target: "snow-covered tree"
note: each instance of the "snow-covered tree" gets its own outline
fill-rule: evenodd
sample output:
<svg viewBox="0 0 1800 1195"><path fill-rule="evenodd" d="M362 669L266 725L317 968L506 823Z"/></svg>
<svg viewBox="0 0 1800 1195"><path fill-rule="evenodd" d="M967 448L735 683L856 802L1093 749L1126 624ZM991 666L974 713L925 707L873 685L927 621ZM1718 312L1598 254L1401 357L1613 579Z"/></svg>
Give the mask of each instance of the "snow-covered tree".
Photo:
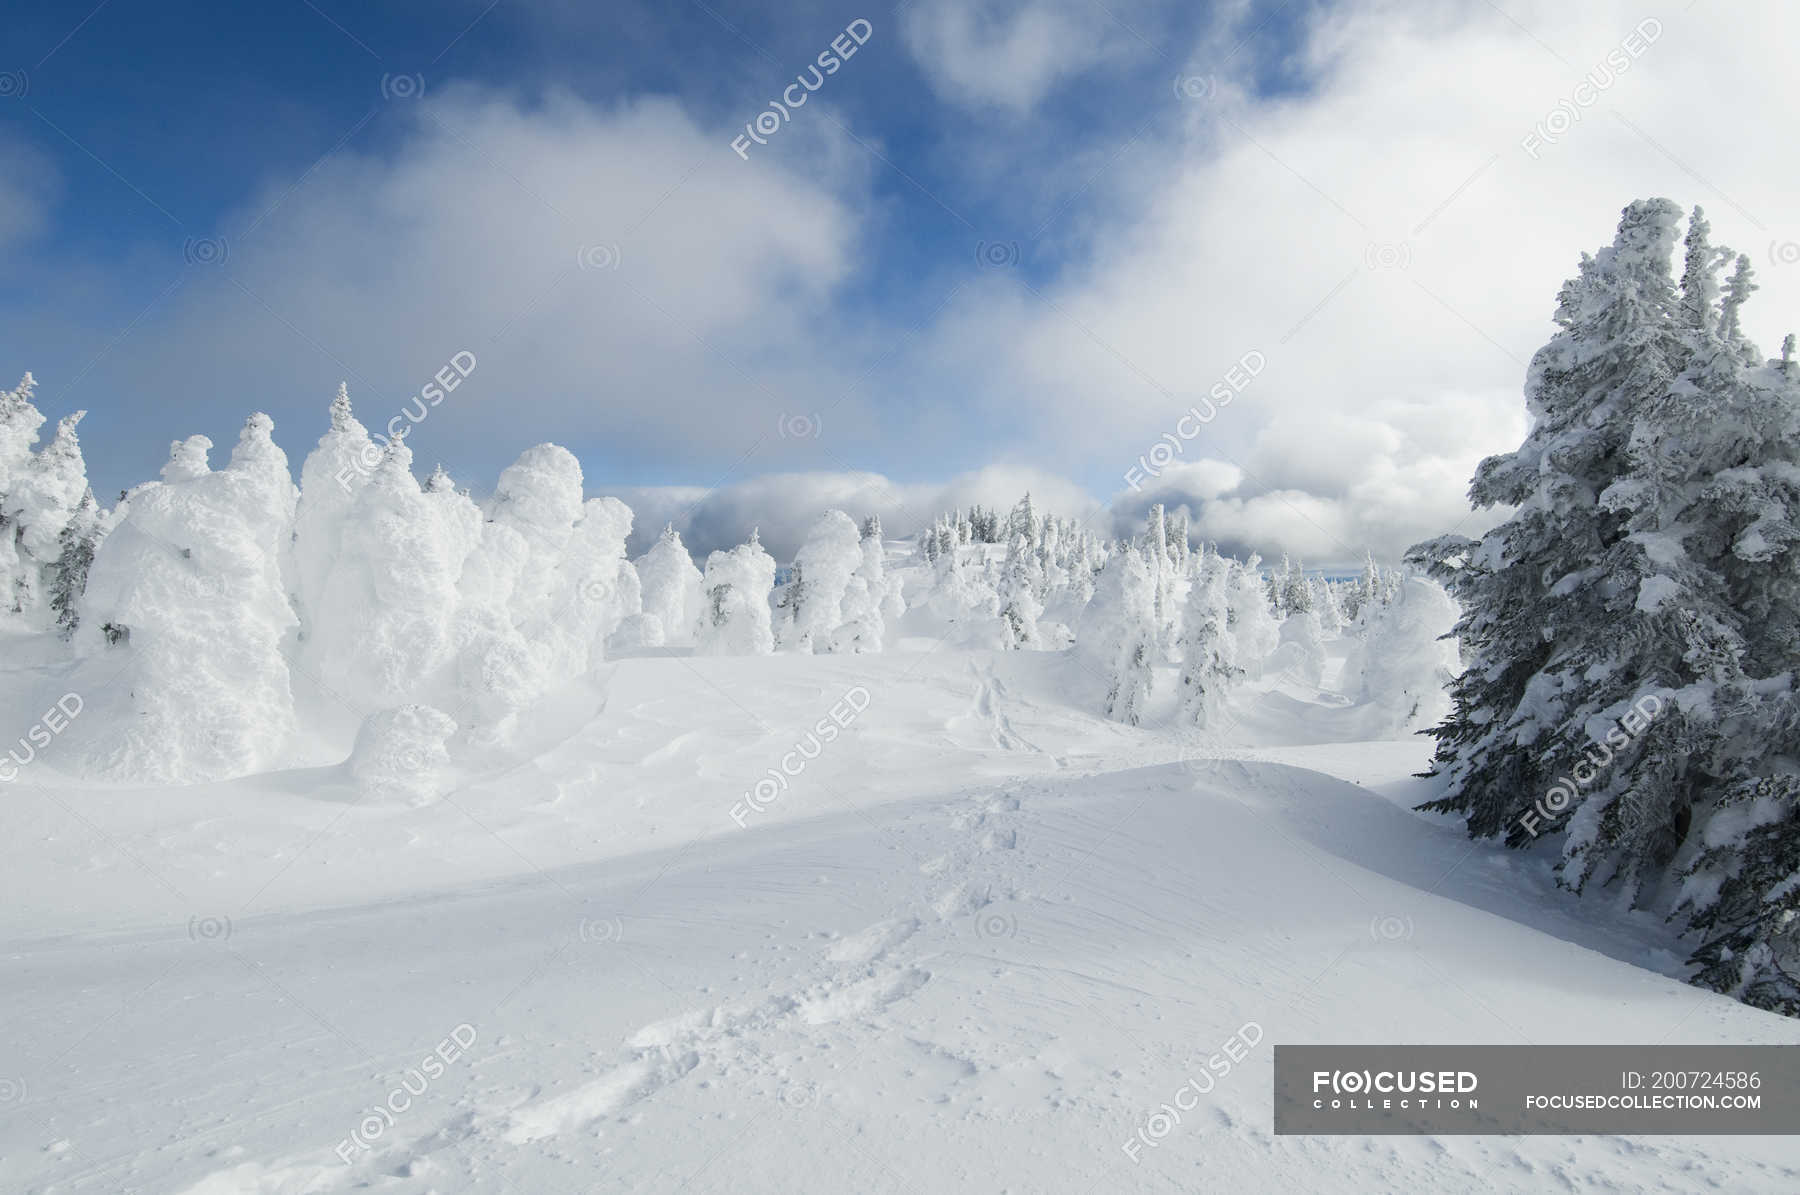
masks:
<svg viewBox="0 0 1800 1195"><path fill-rule="evenodd" d="M1444 539L1414 548L1413 558L1432 565L1464 610L1456 630L1470 665L1452 686L1453 712L1435 732L1446 795L1430 807L1465 814L1472 835L1501 834L1516 844L1559 835L1563 846L1562 876L1573 888L1615 884L1633 904L1677 905L1707 937L1696 952L1697 981L1770 1008L1800 1013L1800 901L1791 878L1800 872L1793 739L1800 722L1791 683L1800 670L1800 563L1791 547L1800 537L1800 394L1780 363L1756 364L1737 312L1755 285L1742 257L1711 318L1713 267L1732 255L1711 250L1703 218L1690 221L1683 289L1678 297L1669 268L1679 211L1665 199L1629 205L1612 247L1584 261L1558 302L1559 334L1534 357L1526 389L1534 426L1518 451L1482 462L1470 493L1476 504L1516 506L1514 516L1477 541ZM1677 874L1686 876L1675 901L1668 890Z"/></svg>
<svg viewBox="0 0 1800 1195"><path fill-rule="evenodd" d="M1002 568L998 591L1001 607L1000 612L1002 645L1008 649L1039 649L1042 645L1037 623L1044 609L1038 595L1034 572L1035 554L1023 533L1014 535Z"/></svg>
<svg viewBox="0 0 1800 1195"><path fill-rule="evenodd" d="M1286 604L1291 572L1291 564L1289 558L1284 554L1279 569L1272 569L1267 577L1266 590L1269 604L1278 620L1286 617L1288 612Z"/></svg>
<svg viewBox="0 0 1800 1195"><path fill-rule="evenodd" d="M1190 534L1188 510L1185 506L1166 517L1167 540L1169 553L1177 568L1186 570L1191 554L1189 539Z"/></svg>
<svg viewBox="0 0 1800 1195"><path fill-rule="evenodd" d="M1283 586L1281 602L1279 607L1286 617L1299 613L1306 613L1314 610L1314 590L1306 574L1304 562L1297 562L1290 568L1287 559L1283 559Z"/></svg>
<svg viewBox="0 0 1800 1195"><path fill-rule="evenodd" d="M337 558L352 504L383 456L363 425L354 417L346 385L341 383L330 407L328 427L302 465L299 500L284 566L300 627L299 634L303 642L310 638L314 612L325 600L327 579Z"/></svg>
<svg viewBox="0 0 1800 1195"><path fill-rule="evenodd" d="M62 547L63 533L89 491L85 466L75 429L86 413L78 411L60 420L51 442L29 457L12 477L0 505L0 520L11 533L10 610L26 616L32 625L43 626L55 621L55 613L49 606L54 570Z"/></svg>
<svg viewBox="0 0 1800 1195"><path fill-rule="evenodd" d="M27 474L32 454L44 417L32 401L36 382L28 371L13 390L0 390L0 609L23 613L31 588L32 563L22 555L19 542L24 530L12 512L17 504L11 495Z"/></svg>
<svg viewBox="0 0 1800 1195"><path fill-rule="evenodd" d="M1175 658L1181 611L1181 601L1185 580L1170 548L1165 509L1161 503L1150 506L1142 539L1143 559L1150 573L1152 590L1152 616L1157 662L1170 662Z"/></svg>
<svg viewBox="0 0 1800 1195"><path fill-rule="evenodd" d="M98 543L105 531L103 516L90 490L88 490L60 534L57 558L50 571L49 600L59 631L66 637L71 636L79 624L88 576Z"/></svg>
<svg viewBox="0 0 1800 1195"><path fill-rule="evenodd" d="M882 650L885 631L885 621L881 608L881 595L872 589L866 577L858 571L852 574L846 584L842 605L842 621L832 630L828 650L837 653L878 652Z"/></svg>
<svg viewBox="0 0 1800 1195"><path fill-rule="evenodd" d="M92 501L76 428L86 412L78 411L61 419L50 442L35 452L31 451L45 418L32 401L36 380L27 372L12 391L0 390L0 609L21 616L25 625L38 630L63 624L62 608L53 604L57 585L67 585L71 575L57 566L69 528L84 500ZM96 531L98 520L93 518L87 531Z"/></svg>
<svg viewBox="0 0 1800 1195"><path fill-rule="evenodd" d="M391 440L365 485L359 487L339 531L338 547L312 612L312 630L304 645L308 671L338 700L364 712L397 706L416 700L424 683L448 662L453 649L452 630L463 555L444 533L433 507L411 473L412 454L401 437Z"/></svg>
<svg viewBox="0 0 1800 1195"><path fill-rule="evenodd" d="M480 512L464 495L439 493L431 496L439 505L440 525L450 531L465 526L468 510L476 509L476 536L457 581L457 607L453 635L456 651L453 680L458 693L457 720L488 741L501 737L513 726L514 715L542 694L548 682L547 654L522 635L513 618L514 593L532 555L526 538L510 525L482 522Z"/></svg>
<svg viewBox="0 0 1800 1195"><path fill-rule="evenodd" d="M779 608L782 617L776 628L777 644L784 650L806 653L831 650L834 632L844 621L844 600L852 578L864 561L857 524L843 511L834 510L826 512L813 526L794 559L790 581Z"/></svg>
<svg viewBox="0 0 1800 1195"><path fill-rule="evenodd" d="M88 577L87 613L76 636L78 649L117 680L92 700L96 710L77 723L78 753L86 766L103 775L140 782L185 782L225 778L268 768L280 760L296 725L283 641L296 622L280 574L279 557L294 514L296 497L286 458L271 438L272 422L259 413L248 420L225 470L208 471L204 436L175 443L164 481L134 491L125 518L101 542Z"/></svg>
<svg viewBox="0 0 1800 1195"><path fill-rule="evenodd" d="M1359 577L1346 586L1343 605L1344 618L1349 622L1361 624L1381 602L1384 590L1381 571L1370 553L1366 553L1364 566Z"/></svg>
<svg viewBox="0 0 1800 1195"><path fill-rule="evenodd" d="M666 526L655 545L634 563L641 586L643 611L658 618L668 640L687 640L701 612L703 603L702 576L671 523Z"/></svg>
<svg viewBox="0 0 1800 1195"><path fill-rule="evenodd" d="M1291 673L1309 684L1316 685L1321 683L1327 659L1319 611L1309 608L1293 611L1280 623L1278 647L1267 663L1280 671Z"/></svg>
<svg viewBox="0 0 1800 1195"><path fill-rule="evenodd" d="M1643 405L1669 389L1686 364L1688 347L1673 313L1676 302L1669 261L1680 211L1665 199L1634 203L1626 209L1612 247L1582 259L1579 276L1563 287L1556 315L1561 331L1533 357L1525 391L1534 427L1518 451L1482 461L1469 495L1476 506L1516 505L1517 514L1476 543L1440 541L1414 549L1415 558L1462 563L1439 574L1464 611L1456 631L1471 661L1453 689L1454 713L1438 731L1437 767L1448 779L1446 794L1432 807L1467 815L1471 832L1525 842L1532 836L1520 820L1586 743L1585 725L1599 695L1586 674L1597 664L1629 686L1664 669L1635 605L1635 588L1609 575L1608 561L1627 534L1624 514L1601 506L1600 496L1625 470L1629 439ZM1614 659L1641 646L1640 659Z"/></svg>
<svg viewBox="0 0 1800 1195"><path fill-rule="evenodd" d="M1346 621L1338 595L1337 587L1324 577L1314 578L1311 584L1313 609L1318 613L1322 633L1328 638L1334 638L1341 634Z"/></svg>
<svg viewBox="0 0 1800 1195"><path fill-rule="evenodd" d="M870 593L875 597L884 622L896 620L904 614L906 606L903 581L899 576L887 574L882 525L878 516L871 515L862 525L859 545L862 558L857 574L866 581Z"/></svg>
<svg viewBox="0 0 1800 1195"><path fill-rule="evenodd" d="M1266 659L1279 647L1281 625L1272 611L1265 586L1259 574L1260 559L1253 556L1241 566L1229 561L1225 584L1229 615L1228 622L1235 642L1234 661L1250 678L1259 679L1263 676Z"/></svg>
<svg viewBox="0 0 1800 1195"><path fill-rule="evenodd" d="M1756 350L1745 338L1742 331L1740 315L1741 307L1758 287L1753 280L1754 274L1749 256L1740 254L1736 259L1736 265L1732 275L1722 288L1718 322L1719 337L1727 347L1736 353L1743 364L1754 365L1758 363Z"/></svg>
<svg viewBox="0 0 1800 1195"><path fill-rule="evenodd" d="M565 578L558 576L558 568L577 521L583 517L583 480L580 465L571 452L555 444L543 443L526 450L502 472L486 510L490 524L517 532L526 546L525 562L511 589L509 607L516 626L542 626L549 620Z"/></svg>
<svg viewBox="0 0 1800 1195"><path fill-rule="evenodd" d="M1079 630L1077 648L1105 685L1101 708L1108 717L1134 725L1141 721L1153 691L1156 630L1153 576L1141 550L1129 544L1109 558L1096 583L1093 600L1089 603Z"/></svg>
<svg viewBox="0 0 1800 1195"><path fill-rule="evenodd" d="M1371 738L1396 738L1437 725L1451 710L1448 687L1461 668L1453 632L1459 611L1441 586L1423 577L1405 580L1395 601L1374 608L1364 638L1356 644L1346 665L1345 687L1352 689L1368 712L1363 731Z"/></svg>
<svg viewBox="0 0 1800 1195"><path fill-rule="evenodd" d="M1697 331L1708 332L1716 328L1720 314L1718 306L1719 288L1717 274L1727 254L1709 243L1710 226L1701 208L1696 205L1690 217L1685 242L1685 267L1681 282L1681 311L1684 322Z"/></svg>
<svg viewBox="0 0 1800 1195"><path fill-rule="evenodd" d="M1000 608L998 595L979 569L965 562L957 550L942 553L934 565L932 589L926 601L927 608L941 622L959 625L959 638L966 642L984 634L975 630L975 626L997 616Z"/></svg>
<svg viewBox="0 0 1800 1195"><path fill-rule="evenodd" d="M727 552L715 551L708 556L703 579L705 602L695 628L695 653L702 655L741 655L768 654L774 650L769 601L777 567L753 531L750 541Z"/></svg>
<svg viewBox="0 0 1800 1195"><path fill-rule="evenodd" d="M1184 721L1203 728L1215 721L1229 687L1244 674L1236 664L1236 640L1229 630L1230 608L1226 585L1229 573L1227 562L1215 555L1202 553L1197 563L1197 574L1189 590L1182 621L1180 687L1180 709Z"/></svg>
<svg viewBox="0 0 1800 1195"><path fill-rule="evenodd" d="M21 471L29 457L45 418L32 402L36 387L35 377L27 371L12 390L0 390L0 484L8 487Z"/></svg>
<svg viewBox="0 0 1800 1195"><path fill-rule="evenodd" d="M611 496L585 500L579 517L562 548L553 585L551 625L540 629L525 628L528 637L551 648L547 668L554 679L562 680L583 674L606 657L610 648L631 650L663 644L669 633L659 614L644 614L641 576L625 555L634 517L628 505Z"/></svg>
<svg viewBox="0 0 1800 1195"><path fill-rule="evenodd" d="M1069 585L1070 575L1067 565L1068 553L1061 520L1049 516L1045 522L1036 553L1036 571L1041 580L1041 595L1046 607L1066 591Z"/></svg>
<svg viewBox="0 0 1800 1195"><path fill-rule="evenodd" d="M1015 538L1024 537L1027 548L1033 548L1037 545L1039 530L1038 519L1032 504L1029 492L1026 492L1012 510L1006 522L1003 532L1006 542L1011 543Z"/></svg>

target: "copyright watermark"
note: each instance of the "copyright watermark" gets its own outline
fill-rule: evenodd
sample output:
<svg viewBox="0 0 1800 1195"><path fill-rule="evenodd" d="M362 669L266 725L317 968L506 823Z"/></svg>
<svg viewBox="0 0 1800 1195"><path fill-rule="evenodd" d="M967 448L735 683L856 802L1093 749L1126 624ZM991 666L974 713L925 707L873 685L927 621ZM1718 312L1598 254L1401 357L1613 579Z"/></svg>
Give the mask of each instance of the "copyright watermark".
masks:
<svg viewBox="0 0 1800 1195"><path fill-rule="evenodd" d="M1643 20L1575 85L1568 97L1560 100L1520 141L1520 146L1531 159L1537 160L1545 147L1557 144L1581 121L1586 110L1598 103L1600 99L1663 34L1665 28L1657 18L1650 17Z"/></svg>
<svg viewBox="0 0 1800 1195"><path fill-rule="evenodd" d="M792 119L793 110L802 106L822 85L824 78L834 74L872 38L872 25L867 19L859 17L849 23L845 30L830 41L828 48L817 55L814 63L796 77L794 82L783 88L778 98L770 101L767 108L744 125L745 132L734 137L730 144L741 160L747 160L751 144L762 146Z"/></svg>
<svg viewBox="0 0 1800 1195"><path fill-rule="evenodd" d="M1122 1151L1136 1164L1141 1163L1141 1152L1146 1147L1154 1149L1182 1123L1183 1113L1194 1111L1202 1097L1212 1093L1220 1081L1246 1061L1251 1050L1263 1040L1264 1032L1259 1023L1250 1020L1242 1026L1219 1046L1196 1075L1176 1089L1170 1100L1148 1116L1136 1132L1121 1144Z"/></svg>
<svg viewBox="0 0 1800 1195"><path fill-rule="evenodd" d="M859 685L848 690L795 746L782 756L777 765L730 807L730 818L741 828L746 828L749 816L765 810L787 791L791 779L802 774L807 764L821 754L825 745L835 740L869 705L871 697L867 689Z"/></svg>
<svg viewBox="0 0 1800 1195"><path fill-rule="evenodd" d="M1140 491L1146 478L1158 478L1185 449L1186 443L1194 438L1266 368L1266 356L1258 350L1251 350L1240 358L1208 392L1208 396L1179 416L1172 432L1167 432L1123 474L1123 479L1134 492Z"/></svg>
<svg viewBox="0 0 1800 1195"><path fill-rule="evenodd" d="M84 703L79 694L71 692L63 695L18 739L17 750L9 745L4 759L0 759L0 783L9 783L16 780L21 769L36 759L38 751L48 746L83 711Z"/></svg>
<svg viewBox="0 0 1800 1195"><path fill-rule="evenodd" d="M451 356L448 363L433 375L405 407L387 422L384 433L372 433L370 445L359 453L356 460L340 468L334 478L347 493L352 491L351 478L366 477L379 464L389 444L404 437L413 426L423 422L430 412L473 374L477 364L475 354L468 350L461 350Z"/></svg>
<svg viewBox="0 0 1800 1195"><path fill-rule="evenodd" d="M409 1068L400 1078L399 1084L390 1090L381 1101L367 1109L358 1124L333 1150L345 1165L353 1164L357 1155L372 1150L376 1141L397 1122L397 1117L409 1109L415 1099L423 1096L432 1082L446 1073L447 1067L465 1054L475 1040L476 1030L466 1022L454 1028L416 1067Z"/></svg>
<svg viewBox="0 0 1800 1195"><path fill-rule="evenodd" d="M1634 701L1632 708L1609 729L1603 740L1596 740L1566 776L1558 778L1539 801L1519 819L1519 825L1533 838L1539 836L1539 826L1546 822L1555 821L1573 802L1577 794L1595 782L1607 766L1639 737L1662 710L1663 701L1653 693Z"/></svg>

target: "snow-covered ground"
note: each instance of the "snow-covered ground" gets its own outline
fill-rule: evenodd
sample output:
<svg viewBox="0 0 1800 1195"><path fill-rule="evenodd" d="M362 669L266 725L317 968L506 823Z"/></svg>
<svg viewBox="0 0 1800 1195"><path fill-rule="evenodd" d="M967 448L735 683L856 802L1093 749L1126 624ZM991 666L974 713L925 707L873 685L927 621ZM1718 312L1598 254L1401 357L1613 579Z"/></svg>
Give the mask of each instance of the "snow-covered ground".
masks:
<svg viewBox="0 0 1800 1195"><path fill-rule="evenodd" d="M1793 1023L1679 982L1681 951L1660 921L1560 894L1542 861L1465 838L1458 824L1414 813L1427 740L1361 741L1351 699L1273 678L1237 693L1228 723L1203 736L1101 720L1066 697L1094 684L1075 654L968 651L916 636L875 655L696 657L674 648L611 661L543 707L508 755L456 760L460 788L423 809L362 804L341 765L158 791L60 781L52 745L0 802L8 859L0 881L0 1191L259 1192L1512 1190L1800 1190L1800 1146L1785 1138L1275 1138L1270 1127L1272 1046L1279 1042L1793 1042ZM1122 1147L1234 1033L1257 1040L1248 1057L1135 1162ZM801 759L792 752L835 709L844 728Z"/></svg>

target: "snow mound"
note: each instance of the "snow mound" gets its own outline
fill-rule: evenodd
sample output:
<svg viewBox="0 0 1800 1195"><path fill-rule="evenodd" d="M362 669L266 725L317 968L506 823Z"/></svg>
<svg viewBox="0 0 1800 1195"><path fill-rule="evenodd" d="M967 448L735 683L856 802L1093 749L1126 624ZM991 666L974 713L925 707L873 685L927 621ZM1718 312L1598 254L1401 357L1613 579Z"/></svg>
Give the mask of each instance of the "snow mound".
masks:
<svg viewBox="0 0 1800 1195"><path fill-rule="evenodd" d="M445 745L458 728L452 717L429 705L409 704L377 712L364 720L346 766L361 795L380 803L430 804L448 792L449 757Z"/></svg>

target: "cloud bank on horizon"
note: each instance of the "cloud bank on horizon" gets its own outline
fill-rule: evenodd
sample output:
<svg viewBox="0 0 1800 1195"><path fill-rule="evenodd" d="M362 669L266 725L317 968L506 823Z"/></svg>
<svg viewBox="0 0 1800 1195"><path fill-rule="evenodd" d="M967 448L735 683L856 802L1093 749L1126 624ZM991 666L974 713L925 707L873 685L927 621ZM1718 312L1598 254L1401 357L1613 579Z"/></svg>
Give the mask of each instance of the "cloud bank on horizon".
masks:
<svg viewBox="0 0 1800 1195"><path fill-rule="evenodd" d="M1665 5L1464 2L1222 5L1199 21L1154 2L1103 9L1088 0L914 0L898 12L797 8L699 18L660 76L560 69L546 55L476 57L476 47L522 28L580 47L587 19L555 6L483 17L431 72L390 71L364 122L245 189L118 165L61 99L56 71L104 39L104 13L32 73L0 133L0 260L26 285L5 300L14 371L36 371L48 412L89 407L84 440L95 478L121 487L154 475L169 439L203 430L221 442L250 409L267 409L295 459L323 429L328 397L344 378L365 422L378 427L459 351L480 368L412 432L414 452L481 490L526 445L550 439L577 452L593 493L617 493L637 509L639 540L672 520L698 550L735 543L755 524L776 551L832 504L909 534L951 505L1008 505L1026 487L1043 507L1128 529L1152 502L1188 507L1196 533L1231 551L1290 552L1320 564L1396 554L1424 536L1485 525L1463 498L1474 464L1524 434L1521 380L1578 255L1607 243L1622 204L1648 194L1706 207L1717 237L1752 256L1764 292L1746 312L1764 350L1773 351L1800 290L1800 229L1790 213L1800 168L1740 113L1789 107L1794 83L1781 58L1800 32L1800 12L1771 0L1719 12ZM82 193L99 187L163 212L121 246L81 223ZM831 73L812 71L854 17L872 31ZM379 68L358 50L321 24L319 52ZM743 154L731 142L760 119L774 126Z"/></svg>

